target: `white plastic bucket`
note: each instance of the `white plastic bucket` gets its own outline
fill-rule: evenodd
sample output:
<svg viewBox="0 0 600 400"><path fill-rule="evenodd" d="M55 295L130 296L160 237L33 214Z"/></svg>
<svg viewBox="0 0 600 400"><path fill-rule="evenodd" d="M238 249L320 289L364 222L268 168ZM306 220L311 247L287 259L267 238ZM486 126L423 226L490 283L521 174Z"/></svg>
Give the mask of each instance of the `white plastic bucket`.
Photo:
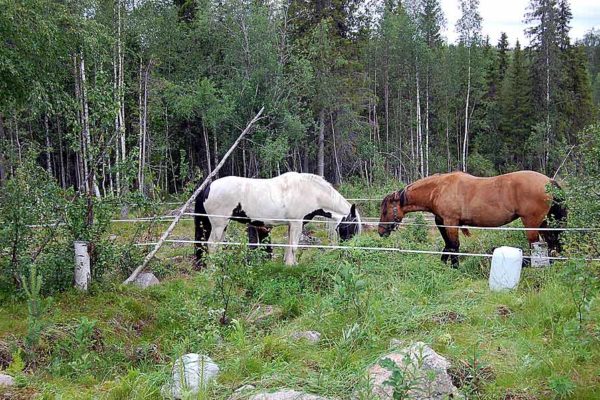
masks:
<svg viewBox="0 0 600 400"><path fill-rule="evenodd" d="M520 277L523 257L521 249L505 246L496 248L493 253L489 281L490 290L497 291L511 290L517 287L520 280Z"/></svg>

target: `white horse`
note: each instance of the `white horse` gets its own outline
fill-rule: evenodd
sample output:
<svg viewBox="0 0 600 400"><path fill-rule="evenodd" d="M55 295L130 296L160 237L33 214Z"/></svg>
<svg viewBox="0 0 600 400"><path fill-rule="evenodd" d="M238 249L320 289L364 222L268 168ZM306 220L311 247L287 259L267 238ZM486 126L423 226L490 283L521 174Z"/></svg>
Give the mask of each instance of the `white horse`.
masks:
<svg viewBox="0 0 600 400"><path fill-rule="evenodd" d="M268 237L268 227L279 225L288 225L288 243L291 247L286 247L285 262L288 266L296 264L296 253L304 222L318 216L334 220L337 224L336 228L342 240L349 239L361 231L361 221L355 205L351 204L324 179L320 176L303 173L289 172L271 179L254 179L232 176L221 178L208 185L196 200L195 213L200 214L195 216L195 241L222 242L230 220L242 223L249 224L250 241L256 243ZM196 243L196 259L201 262L203 254L207 249L204 244ZM208 247L209 252L215 251L215 245L211 243Z"/></svg>

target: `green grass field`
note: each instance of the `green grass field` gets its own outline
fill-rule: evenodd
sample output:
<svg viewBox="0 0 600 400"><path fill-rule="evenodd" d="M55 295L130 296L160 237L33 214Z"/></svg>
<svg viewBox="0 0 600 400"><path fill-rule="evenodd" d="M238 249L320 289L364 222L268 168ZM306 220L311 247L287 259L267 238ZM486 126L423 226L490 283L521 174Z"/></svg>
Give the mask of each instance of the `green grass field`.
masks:
<svg viewBox="0 0 600 400"><path fill-rule="evenodd" d="M299 266L282 266L282 249L275 249L275 260L262 260L240 248L228 248L211 258L212 267L200 272L192 270L192 246L167 246L162 249L151 268L163 283L145 290L120 285L123 275L109 274L86 295L71 291L45 299L40 340L32 355L18 352L27 333L27 308L24 301L14 300L0 304L0 344L13 359L8 368L17 378L18 387L5 394L5 398L80 399L159 399L162 385L167 382L173 360L187 352L206 353L222 368L217 382L197 398L227 399L238 386L251 383L259 389L291 388L331 397L369 399L366 369L389 349L390 338L422 341L453 362L452 374L468 398L495 399L600 398L600 306L597 301L587 302L579 325L576 284L563 276L564 263L557 263L546 269L524 269L519 289L509 293L491 293L487 286L490 259L463 258L457 271L441 263L438 256L361 251L301 250ZM352 245L439 250L443 247L437 231L404 227L385 240L372 231L353 239ZM490 252L499 245L527 246L522 232L476 232L469 238L462 237L461 252ZM322 335L318 344L291 340L290 333L301 330L318 330ZM114 224L112 231L125 240L141 228L132 224ZM251 316L259 305L274 305L277 313L257 322ZM172 236L193 238L193 222L183 221ZM242 239L241 226L230 225L229 239ZM229 325L220 324L225 299L229 299L227 314ZM275 228L273 241L283 243L284 228ZM313 223L316 236L327 243L327 233ZM158 225L142 238L151 241L160 230Z"/></svg>

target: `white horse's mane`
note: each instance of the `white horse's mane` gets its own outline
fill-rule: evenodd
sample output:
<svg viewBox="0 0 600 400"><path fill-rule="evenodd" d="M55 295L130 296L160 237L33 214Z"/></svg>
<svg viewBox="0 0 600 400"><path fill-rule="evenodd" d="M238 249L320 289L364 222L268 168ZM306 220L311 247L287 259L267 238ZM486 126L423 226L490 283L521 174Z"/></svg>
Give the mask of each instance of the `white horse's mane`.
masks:
<svg viewBox="0 0 600 400"><path fill-rule="evenodd" d="M335 197L335 200L344 204L345 205L350 206L351 204L334 188L332 184L322 177L321 176L307 173L301 173L300 176L303 180L310 182L317 183L323 187L328 192L331 197Z"/></svg>

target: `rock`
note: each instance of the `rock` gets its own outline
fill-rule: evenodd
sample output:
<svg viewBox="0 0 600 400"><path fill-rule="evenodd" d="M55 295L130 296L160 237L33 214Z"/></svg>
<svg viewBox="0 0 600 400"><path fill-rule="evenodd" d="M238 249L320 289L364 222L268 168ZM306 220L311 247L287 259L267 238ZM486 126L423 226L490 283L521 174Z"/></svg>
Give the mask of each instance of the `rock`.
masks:
<svg viewBox="0 0 600 400"><path fill-rule="evenodd" d="M260 393L252 396L247 400L327 400L327 398L319 396L296 391L294 390L281 390L276 392L270 393Z"/></svg>
<svg viewBox="0 0 600 400"><path fill-rule="evenodd" d="M246 318L247 321L251 323L256 323L261 322L266 319L270 317L279 317L282 313L281 307L270 305L257 305L248 315Z"/></svg>
<svg viewBox="0 0 600 400"><path fill-rule="evenodd" d="M176 399L181 399L186 394L197 395L202 388L206 387L207 384L216 378L219 372L219 367L210 357L193 353L188 353L177 359L172 369L172 382L166 389L166 394Z"/></svg>
<svg viewBox="0 0 600 400"><path fill-rule="evenodd" d="M400 351L391 353L380 358L380 360L389 359L400 369L404 372L404 383L411 387L406 394L406 398L418 400L431 399L464 398L452 383L451 377L447 373L450 363L428 346L421 342L416 342ZM372 392L373 398L380 399L394 399L394 388L385 382L393 375L391 371L379 365L379 361L367 371L373 387Z"/></svg>
<svg viewBox="0 0 600 400"><path fill-rule="evenodd" d="M245 391L254 390L255 388L255 386L250 384L247 384L242 386L237 389L236 389L235 393L240 393Z"/></svg>
<svg viewBox="0 0 600 400"><path fill-rule="evenodd" d="M134 281L133 283L139 287L143 289L144 289L151 286L157 285L160 283L159 281L153 273L147 272L143 272L145 273L140 273Z"/></svg>
<svg viewBox="0 0 600 400"><path fill-rule="evenodd" d="M248 394L246 393L255 390L255 386L250 384L247 384L242 386L235 390L231 397L230 395L229 400L240 400L246 398L247 398Z"/></svg>
<svg viewBox="0 0 600 400"><path fill-rule="evenodd" d="M406 341L400 339L394 338L390 340L389 347L392 348L396 348L401 347L406 345Z"/></svg>
<svg viewBox="0 0 600 400"><path fill-rule="evenodd" d="M9 387L15 385L14 378L8 375L4 374L0 374L0 387Z"/></svg>
<svg viewBox="0 0 600 400"><path fill-rule="evenodd" d="M319 342L321 337L321 333L316 331L298 331L300 332L295 332L290 335L292 339L297 341L304 340L308 341L310 343L314 344Z"/></svg>
<svg viewBox="0 0 600 400"><path fill-rule="evenodd" d="M299 241L299 244L306 245L316 245L321 244L321 240L319 238L315 237L311 234L315 233L311 231L303 231L301 234Z"/></svg>

